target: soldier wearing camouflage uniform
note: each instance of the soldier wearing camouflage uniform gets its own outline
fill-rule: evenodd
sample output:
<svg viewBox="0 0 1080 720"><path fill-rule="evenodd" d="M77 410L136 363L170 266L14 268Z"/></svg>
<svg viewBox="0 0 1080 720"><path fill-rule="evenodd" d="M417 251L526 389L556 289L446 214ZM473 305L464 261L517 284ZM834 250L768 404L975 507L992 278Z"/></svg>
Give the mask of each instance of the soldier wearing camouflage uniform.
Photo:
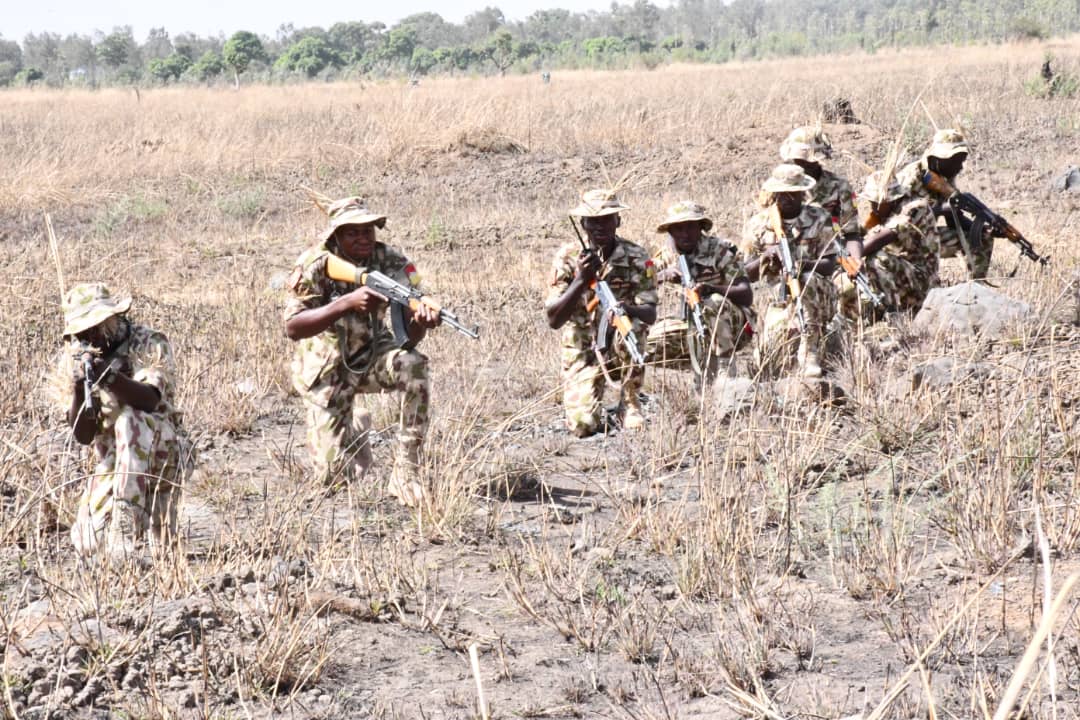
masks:
<svg viewBox="0 0 1080 720"><path fill-rule="evenodd" d="M68 421L79 444L92 445L97 463L79 502L71 535L76 550L85 557L98 549L104 539L105 551L114 559L134 559L135 544L150 532L150 544L176 540L177 510L183 482L194 466L191 445L181 423L181 414L174 405L175 373L172 349L165 335L127 319L131 297L115 298L103 283L87 283L74 286L64 298L64 335L70 346L61 356L59 372L71 379ZM86 394L86 369L92 382L89 399Z"/></svg>
<svg viewBox="0 0 1080 720"><path fill-rule="evenodd" d="M601 310L590 303L595 295L592 285L595 279L605 280L632 321L634 334L642 343L656 317L657 295L651 262L643 248L618 236L616 231L620 223L619 213L627 209L610 190L592 190L584 194L582 204L570 211L571 217L580 218L590 246L583 250L577 242L567 242L556 252L545 308L548 324L554 329L561 329L561 361L564 409L568 427L576 436L585 437L602 429L602 400L606 373L619 385L623 428L630 430L643 427L644 421L638 396L644 377L644 368L633 364L623 344L613 337L603 354L593 349Z"/></svg>
<svg viewBox="0 0 1080 720"><path fill-rule="evenodd" d="M836 290L830 279L837 265L831 239L833 232L829 215L821 206L805 203L806 193L814 187L815 181L796 164L783 164L776 167L762 186L762 199L767 206L748 220L744 228L741 249L748 259L746 270L750 281L762 280L768 285L767 304L756 350L761 365L783 369L789 366L794 355L803 376L814 378L822 376L821 355L826 327L836 312ZM785 286L778 240L772 222L773 204L779 211L783 231L787 238L802 287L800 302L807 322L807 331L802 335L797 321L796 302Z"/></svg>
<svg viewBox="0 0 1080 720"><path fill-rule="evenodd" d="M707 336L703 343L710 351L701 368L709 376L719 367L719 358L734 358L735 351L748 343L752 333L746 331L751 318L753 295L749 280L743 270L742 255L733 244L706 234L714 225L702 206L691 201L682 201L668 208L665 219L657 226L657 233L666 233L669 239L660 248L654 260L657 284L679 286L679 292L683 293L678 263L679 255L685 255L695 291L699 298L703 323ZM647 357L653 362L679 367L684 367L691 358L690 333L697 330L685 313L678 316L663 318L649 329Z"/></svg>
<svg viewBox="0 0 1080 720"><path fill-rule="evenodd" d="M934 213L926 198L908 194L894 176L886 185L883 171L877 171L868 177L860 197L868 203L875 223L867 232L863 245L864 268L871 283L883 297L884 312L917 312L931 289L939 285L939 244ZM855 321L862 311L865 320L874 320L874 307L868 303L860 303L857 288L843 273L837 275L840 314Z"/></svg>
<svg viewBox="0 0 1080 720"><path fill-rule="evenodd" d="M955 222L948 206L948 198L938 196L927 187L928 173L933 172L944 178L952 187L956 189L956 176L962 171L969 149L963 135L955 129L942 129L935 133L931 145L920 159L909 164L897 172L897 180L906 195L922 198L928 201L937 217L945 219L945 223L937 228L940 245L940 258L963 256L972 277L976 279L986 278L993 250L993 237L988 233L983 236L980 248L966 248L967 240L963 233L970 230L970 225L961 217L962 228L954 228Z"/></svg>
<svg viewBox="0 0 1080 720"><path fill-rule="evenodd" d="M329 225L316 244L298 257L289 284L290 296L284 312L286 335L297 343L292 366L293 385L302 398L307 413L308 435L315 472L321 481L331 485L338 479L361 478L372 464L368 433L370 418L362 403L362 394L398 391L402 393L398 441L388 491L406 505L416 505L424 494L418 478L421 448L429 423L429 381L427 357L413 349L399 348L385 322L387 299L371 289L332 280L327 276L327 259L332 253L367 271L378 271L403 284L417 286L420 276L402 252L375 240L376 228L383 228L387 217L370 211L360 198L350 197L335 202L328 207ZM438 314L423 306L408 316L409 347L414 346L439 320Z"/></svg>
<svg viewBox="0 0 1080 720"><path fill-rule="evenodd" d="M833 229L843 238L854 257L859 258L859 245L862 235L858 215L853 202L854 194L851 186L847 180L824 168L821 162L832 158L832 144L820 127L805 126L794 129L780 146L780 156L784 162L798 165L816 182L810 193L810 202L824 208L835 223Z"/></svg>

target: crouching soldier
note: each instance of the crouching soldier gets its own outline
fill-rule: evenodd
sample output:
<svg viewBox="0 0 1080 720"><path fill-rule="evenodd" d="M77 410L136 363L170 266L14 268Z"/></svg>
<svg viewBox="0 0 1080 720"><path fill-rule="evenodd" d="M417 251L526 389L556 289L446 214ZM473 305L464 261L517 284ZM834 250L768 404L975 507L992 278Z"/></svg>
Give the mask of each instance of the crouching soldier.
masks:
<svg viewBox="0 0 1080 720"><path fill-rule="evenodd" d="M721 359L733 360L737 350L745 346L751 337L752 289L743 269L742 256L734 245L711 235L705 235L714 225L702 206L689 200L671 206L656 232L668 234L668 242L664 243L654 259L657 283L680 286L681 311L679 316L663 318L651 327L648 339L648 357L651 362L679 367L689 363L698 378L710 379L719 368Z"/></svg>
<svg viewBox="0 0 1080 720"><path fill-rule="evenodd" d="M64 298L64 335L70 346L61 358L61 374L67 374L71 394L67 418L77 442L92 446L97 463L79 502L71 537L76 550L88 556L103 544L112 559L135 559L136 542L147 537L151 545L175 541L181 488L193 465L191 445L181 423L181 414L174 405L175 372L172 348L164 335L127 318L131 297L114 297L103 283L87 283L74 286Z"/></svg>
<svg viewBox="0 0 1080 720"><path fill-rule="evenodd" d="M926 198L907 193L894 177L886 183L883 171L877 171L867 178L859 197L868 204L873 222L866 235L863 244L864 269L870 282L881 296L884 312L917 312L931 289L939 285L939 246L934 213ZM861 312L865 320L873 319L873 306L860 301L856 287L844 273L837 273L840 315L855 321Z"/></svg>
<svg viewBox="0 0 1080 720"><path fill-rule="evenodd" d="M568 427L576 436L585 437L602 429L602 403L605 378L619 389L622 425L626 429L636 429L645 425L638 396L644 377L644 342L649 326L655 321L657 297L651 262L643 248L618 236L619 213L627 209L610 190L592 190L584 194L582 203L570 211L571 219L579 217L589 243L569 242L560 247L554 258L552 277L545 305L546 316L550 327L561 330L561 362L564 408ZM606 312L600 297L605 283L610 289L615 303Z"/></svg>
<svg viewBox="0 0 1080 720"><path fill-rule="evenodd" d="M403 284L417 286L420 278L413 265L397 250L376 240L376 228L384 228L386 216L370 211L359 197L336 201L328 207L329 225L316 244L299 257L289 283L291 294L284 312L286 335L297 344L292 366L293 384L302 399L307 413L308 435L316 475L326 484L363 476L372 464L368 431L371 421L362 399L363 394L396 391L403 393L394 464L387 490L405 505L417 505L423 493L419 478L420 455L429 420L429 381L427 357L411 348L441 321L437 312L422 304L416 312L407 312L405 323L409 341L400 348L386 322L387 299L370 288L333 280L328 276L327 259L333 254L368 271L378 271Z"/></svg>
<svg viewBox="0 0 1080 720"><path fill-rule="evenodd" d="M831 239L833 231L829 214L819 206L805 203L806 195L816 182L797 165L783 164L776 167L762 186L761 201L766 207L748 220L744 228L742 249L748 260L746 270L750 281L762 280L768 284L768 304L760 331L757 352L762 366L786 369L796 357L801 374L807 377L820 377L823 373L821 358L826 327L836 312L836 289L830 279L837 265Z"/></svg>

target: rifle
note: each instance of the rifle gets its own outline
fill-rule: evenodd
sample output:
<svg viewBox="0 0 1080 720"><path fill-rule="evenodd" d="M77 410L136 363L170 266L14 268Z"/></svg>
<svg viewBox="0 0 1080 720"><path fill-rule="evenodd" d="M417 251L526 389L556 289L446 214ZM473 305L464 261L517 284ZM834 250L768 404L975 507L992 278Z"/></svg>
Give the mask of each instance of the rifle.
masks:
<svg viewBox="0 0 1080 720"><path fill-rule="evenodd" d="M93 371L93 366L91 360L87 356L88 348L81 346L79 353L83 367L83 378L84 400L80 413L93 413L93 398L92 394L96 381Z"/></svg>
<svg viewBox="0 0 1080 720"><path fill-rule="evenodd" d="M441 321L461 333L478 340L478 326L470 328L464 325L454 313L442 307L428 295L398 282L378 271L365 271L332 254L327 257L327 274L331 279L368 287L389 299L391 304L390 312L395 342L403 349L412 349L413 345L408 338L406 310L416 311L423 305L437 312Z"/></svg>
<svg viewBox="0 0 1080 720"><path fill-rule="evenodd" d="M701 301L691 274L686 256L680 253L678 257L678 266L682 286L684 291L683 300L684 314L688 312L692 320L696 334L703 341L706 337L701 307Z"/></svg>
<svg viewBox="0 0 1080 720"><path fill-rule="evenodd" d="M945 178L929 170L923 177L923 185L935 195L946 198L954 218L957 232L963 235L964 231L959 221L958 213L966 213L972 217L971 228L967 235L969 243L974 250L980 247L985 227L989 227L993 237L1005 238L1019 247L1021 255L1045 267L1050 259L1036 253L1032 244L1007 220L994 212L980 200L970 193L957 191Z"/></svg>
<svg viewBox="0 0 1080 720"><path fill-rule="evenodd" d="M799 271L795 266L788 238L784 229L778 205L774 203L769 210L769 217L771 228L778 241L781 257L784 282L788 292L792 297L795 303L795 312L800 332L804 336L807 332L807 322L801 300L802 292Z"/></svg>
<svg viewBox="0 0 1080 720"><path fill-rule="evenodd" d="M850 254L841 239L842 233L838 218L832 214L831 219L834 232L832 240L834 246L837 251L837 256L839 264L852 280L860 292L876 307L882 307L884 301L879 294L874 292L867 276L861 266Z"/></svg>
<svg viewBox="0 0 1080 720"><path fill-rule="evenodd" d="M643 366L646 360L640 351L637 339L632 329L632 321L621 304L615 297L608 283L600 278L595 278L590 285L596 295L587 305L587 310L592 311L600 304L601 310L600 318L593 349L601 356L608 347L608 335L612 324L631 357L633 364ZM583 250L587 252L593 252L586 244L572 216L570 220ZM609 322L609 314L614 318Z"/></svg>

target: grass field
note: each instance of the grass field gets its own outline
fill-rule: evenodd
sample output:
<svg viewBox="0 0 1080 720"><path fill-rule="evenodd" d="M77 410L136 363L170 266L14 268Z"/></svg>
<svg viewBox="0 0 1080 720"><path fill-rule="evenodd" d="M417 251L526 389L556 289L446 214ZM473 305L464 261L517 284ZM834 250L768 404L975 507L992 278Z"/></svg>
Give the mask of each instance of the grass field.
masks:
<svg viewBox="0 0 1080 720"><path fill-rule="evenodd" d="M1076 717L1080 686L1080 626L1070 593L1031 666L1015 670L1055 595L1080 566L1080 293L1077 274L1080 195L1050 191L1050 180L1080 157L1080 100L1033 98L1023 90L1049 48L1063 69L1080 65L1080 39L1054 43L930 50L614 73L556 73L548 86L535 77L249 88L2 92L0 106L0 360L0 599L4 627L3 706L10 717L91 717L110 708L125 717L412 717L815 718ZM962 184L1011 219L1053 263L1045 270L1025 261L1011 279L1016 252L999 240L993 272L1002 292L1031 304L1034 318L993 341L927 336L902 317L845 342L832 377L848 398L843 406L786 400L773 383L760 382L749 407L729 419L676 371L649 372L646 432L576 441L561 428L556 334L544 323L542 305L554 249L573 237L564 215L583 190L627 176L622 235L654 248L664 206L688 196L708 206L721 236L737 238L784 136L836 96L850 99L861 124L825 127L838 152L832 166L858 185L898 137L914 155L938 126L961 126L974 147ZM478 344L443 328L421 346L432 359L434 420L424 473L432 493L418 513L401 509L384 495L396 403L373 396L377 467L373 481L330 494L309 477L302 414L287 377L291 348L282 328L283 278L324 222L303 188L335 196L358 193L391 218L381 239L405 249L440 299L483 329ZM200 470L186 493L184 552L141 575L77 566L66 534L86 460L64 452L72 445L45 389L61 326L58 278L45 235L45 213L53 219L65 283L100 279L135 296L133 317L170 335L178 360L180 405L201 452ZM979 370L953 382L911 391L914 369L947 356ZM476 644L488 710L481 710L467 650ZM1014 677L1021 685L1014 716L1000 706ZM947 260L944 282L963 280L961 262Z"/></svg>

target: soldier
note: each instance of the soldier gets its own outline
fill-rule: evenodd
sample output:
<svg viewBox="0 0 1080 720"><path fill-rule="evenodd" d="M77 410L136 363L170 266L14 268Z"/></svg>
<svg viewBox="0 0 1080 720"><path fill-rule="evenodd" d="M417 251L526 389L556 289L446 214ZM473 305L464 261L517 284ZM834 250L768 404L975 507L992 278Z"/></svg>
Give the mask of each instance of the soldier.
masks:
<svg viewBox="0 0 1080 720"><path fill-rule="evenodd" d="M821 162L832 158L832 144L820 127L805 126L793 130L780 146L780 156L784 162L799 165L815 182L809 201L822 207L828 212L834 223L833 229L843 240L854 257L859 259L862 235L858 215L853 202L854 192L847 180L824 168Z"/></svg>
<svg viewBox="0 0 1080 720"><path fill-rule="evenodd" d="M753 295L749 280L743 270L742 256L734 245L711 235L705 235L714 225L702 206L691 201L682 201L668 208L665 219L657 226L657 233L668 233L668 241L662 245L654 261L657 282L679 285L682 281L678 257L685 256L694 292L700 300L702 328L706 337L699 339L696 325L688 310L679 316L661 319L649 329L647 356L654 362L679 366L687 361L698 364L695 370L706 379L714 374L721 358L734 358L736 350L746 345L752 335L746 329L751 318ZM694 352L693 346L700 346L701 352Z"/></svg>
<svg viewBox="0 0 1080 720"><path fill-rule="evenodd" d="M937 196L927 185L930 172L939 175L955 188L955 178L961 171L968 155L969 148L962 134L954 129L943 129L935 132L932 143L920 159L907 165L897 173L897 178L905 194L926 199L930 204L936 216L945 218L945 224L938 226L941 259L964 255L970 275L976 279L985 278L988 272L993 248L993 238L987 233L978 247L969 247L964 233L970 230L970 223L964 218L960 218L961 227L958 229L945 197Z"/></svg>
<svg viewBox="0 0 1080 720"><path fill-rule="evenodd" d="M401 412L394 463L387 491L408 507L417 504L424 493L418 479L419 458L429 419L429 381L427 357L413 349L398 347L385 321L387 298L365 286L355 287L327 277L327 259L332 253L367 270L376 270L404 284L417 286L420 278L415 268L401 252L376 240L376 228L383 229L387 216L370 211L360 198L352 197L336 201L328 207L329 224L316 244L300 255L288 284L291 294L284 312L286 335L297 343L292 368L293 384L302 399L307 413L308 435L315 471L322 482L332 484L340 477L361 479L372 463L368 431L371 419L362 404L362 395L396 390L402 393ZM438 313L424 306L407 314L408 348L412 347L440 322Z"/></svg>
<svg viewBox="0 0 1080 720"><path fill-rule="evenodd" d="M558 249L553 262L553 274L545 305L548 324L554 329L562 328L561 357L564 408L569 429L579 437L586 437L601 429L602 398L605 379L613 374L618 381L623 428L638 429L644 425L638 394L644 378L644 367L633 362L622 342L612 337L603 352L596 350L595 341L602 311L590 301L596 280L606 280L618 302L632 320L633 334L643 340L648 327L655 321L657 297L651 261L643 248L618 236L616 232L620 224L620 212L630 208L620 202L611 190L599 189L586 192L580 205L570 211L571 219L578 217L590 243L584 250L578 243L568 242Z"/></svg>
<svg viewBox="0 0 1080 720"><path fill-rule="evenodd" d="M194 465L191 445L181 423L181 414L174 405L175 370L171 346L164 335L128 319L131 297L114 297L103 283L87 283L75 285L63 299L64 335L70 347L61 357L60 373L70 378L64 393L71 392L66 416L78 443L92 446L98 463L80 499L70 537L79 554L90 555L104 542L107 553L112 559L134 559L135 543L143 539L150 529L150 545L176 540L177 510L183 483Z"/></svg>
<svg viewBox="0 0 1080 720"><path fill-rule="evenodd" d="M934 213L926 198L906 193L895 177L889 178L887 186L882 170L869 175L860 196L869 204L874 225L868 229L863 245L864 268L871 283L882 295L885 312L917 312L931 288L938 287L939 245ZM852 320L858 318L860 305L855 287L843 273L837 275L840 314ZM871 318L872 305L864 302L861 306L867 320Z"/></svg>
<svg viewBox="0 0 1080 720"><path fill-rule="evenodd" d="M749 219L744 228L741 248L748 260L747 275L752 282L762 279L770 286L769 301L759 338L757 352L761 364L787 368L794 353L803 377L822 377L821 354L825 330L836 309L836 290L830 278L837 265L831 239L833 231L828 213L819 206L805 203L806 194L816 182L797 165L783 164L776 167L762 186L762 201L767 207ZM800 289L797 299L784 283L782 257L778 235L779 231L786 235ZM805 323L805 332L800 327L800 310ZM797 336L797 352L794 341Z"/></svg>

